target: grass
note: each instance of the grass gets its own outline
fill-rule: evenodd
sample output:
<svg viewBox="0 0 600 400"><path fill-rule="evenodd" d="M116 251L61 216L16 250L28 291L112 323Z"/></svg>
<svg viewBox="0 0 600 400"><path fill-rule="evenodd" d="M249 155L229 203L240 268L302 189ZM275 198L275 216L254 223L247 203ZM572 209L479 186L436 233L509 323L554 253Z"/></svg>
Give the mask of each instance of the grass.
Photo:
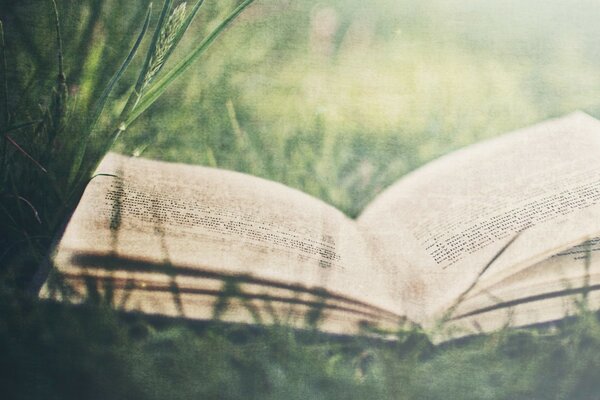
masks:
<svg viewBox="0 0 600 400"><path fill-rule="evenodd" d="M59 1L63 80L57 57L56 23L51 1L0 2L0 17L3 27L0 77L7 90L2 90L0 160L0 387L5 398L359 398L588 399L600 392L594 376L600 360L600 326L590 313L550 333L505 331L472 341L434 348L420 332L404 332L397 344L378 343L362 338L340 340L278 326L262 330L213 324L201 327L120 316L102 307L68 308L38 302L23 291L99 157L108 146L125 153L237 170L279 181L325 200L354 218L378 192L400 177L441 154L507 130L579 109L600 117L600 59L596 2L518 1L464 3L457 0L428 2L335 0L301 2L261 0L238 17L214 46L207 50L219 25L240 2L206 0L195 16L164 29L179 2L155 3L149 13L149 1L125 2L114 0ZM187 17L200 5L187 4Z"/></svg>
<svg viewBox="0 0 600 400"><path fill-rule="evenodd" d="M232 399L432 399L448 398L475 399L591 399L598 394L597 373L600 345L600 327L594 315L586 314L576 322L550 335L543 335L528 331L506 331L468 342L434 349L424 336L417 333L407 333L396 343L378 343L362 338L339 340L320 336L314 332L297 333L281 326L258 331L243 327L210 325L197 328L183 323L149 322L143 318L120 319L112 310L94 307L73 310L64 307L3 296L1 304L3 323L0 327L0 346L3 356L0 361L3 398L176 399L205 398Z"/></svg>

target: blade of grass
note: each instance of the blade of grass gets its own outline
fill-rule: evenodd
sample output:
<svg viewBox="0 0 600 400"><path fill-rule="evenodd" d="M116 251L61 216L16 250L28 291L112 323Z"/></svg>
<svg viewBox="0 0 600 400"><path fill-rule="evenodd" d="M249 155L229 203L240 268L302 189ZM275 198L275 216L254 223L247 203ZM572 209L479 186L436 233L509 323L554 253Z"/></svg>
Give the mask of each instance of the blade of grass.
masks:
<svg viewBox="0 0 600 400"><path fill-rule="evenodd" d="M12 197L25 203L29 208L31 210L34 217L39 224L42 224L39 214L37 210L30 201L23 197L19 195L5 195L5 197Z"/></svg>
<svg viewBox="0 0 600 400"><path fill-rule="evenodd" d="M8 142L12 144L15 148L27 158L31 161L41 170L45 173L47 173L47 170L36 160L30 155L12 138L7 134L4 135L4 136Z"/></svg>
<svg viewBox="0 0 600 400"><path fill-rule="evenodd" d="M2 127L8 127L9 121L10 119L8 105L8 95L7 72L7 66L5 48L4 31L2 22L0 19L0 48L1 54L0 65L2 74L2 106L4 109ZM7 139L2 140L0 151L0 176L2 175L8 161L6 156L7 144Z"/></svg>
<svg viewBox="0 0 600 400"><path fill-rule="evenodd" d="M5 134L9 132L27 127L37 124L41 123L44 120L33 120L35 121L30 121L14 125L7 128L3 133Z"/></svg>
<svg viewBox="0 0 600 400"><path fill-rule="evenodd" d="M110 95L115 86L129 66L139 47L148 29L151 17L152 3L150 3L148 7L142 28L134 44L123 62L111 79L105 88L97 104L87 131L85 137L75 155L69 175L68 182L69 185L73 183L79 173L87 147L87 138L92 133L96 126L99 118L103 111Z"/></svg>
<svg viewBox="0 0 600 400"><path fill-rule="evenodd" d="M14 125L7 128L1 135L5 138L2 141L3 146L1 155L2 157L0 167L0 178L4 184L5 173L8 173L8 159L7 146L10 141L8 136L8 132L14 131L20 129L38 124L42 122L42 120L34 120Z"/></svg>
<svg viewBox="0 0 600 400"><path fill-rule="evenodd" d="M20 195L16 181L15 183L15 178L14 174L8 174L8 183L9 183L12 190L12 195L15 197L19 197ZM21 202L17 201L15 203L17 211L18 212L14 215L18 218L16 219L22 222L24 214ZM22 228L24 235L27 236L27 230L22 226L19 227Z"/></svg>
<svg viewBox="0 0 600 400"><path fill-rule="evenodd" d="M172 69L156 81L142 97L137 106L129 115L124 115L126 118L123 123L121 128L125 129L134 121L149 107L160 97L173 81L183 74L206 50L214 41L242 11L248 7L255 0L245 0L224 19L203 41Z"/></svg>
<svg viewBox="0 0 600 400"><path fill-rule="evenodd" d="M3 125L4 127L8 126L10 118L8 103L8 87L7 70L6 49L4 35L3 25L0 19L0 64L2 80L2 105L4 109L3 118Z"/></svg>
<svg viewBox="0 0 600 400"><path fill-rule="evenodd" d="M48 129L48 143L51 144L62 129L64 125L66 113L66 106L68 91L66 81L66 77L64 73L63 50L60 17L57 5L55 0L52 0L53 8L55 19L56 40L57 54L57 65L58 73L56 79L56 88L53 94L52 103L49 110L52 124L51 125L52 129Z"/></svg>
<svg viewBox="0 0 600 400"><path fill-rule="evenodd" d="M127 69L136 53L147 31L151 19L152 3L150 3L148 7L142 28L135 42L124 61L108 83L101 95L95 108L90 126L90 132L87 132L88 136L95 127L100 116L114 87Z"/></svg>
<svg viewBox="0 0 600 400"><path fill-rule="evenodd" d="M58 74L59 80L64 78L63 52L61 31L60 24L60 19L57 5L55 0L52 0L53 9L55 18L55 25L57 45L58 69Z"/></svg>

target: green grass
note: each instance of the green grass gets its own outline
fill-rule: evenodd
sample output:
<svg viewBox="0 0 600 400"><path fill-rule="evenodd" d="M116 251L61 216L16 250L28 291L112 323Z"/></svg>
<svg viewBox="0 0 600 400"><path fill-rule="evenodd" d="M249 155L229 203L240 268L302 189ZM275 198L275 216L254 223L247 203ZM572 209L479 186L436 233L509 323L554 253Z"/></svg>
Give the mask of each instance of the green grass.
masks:
<svg viewBox="0 0 600 400"><path fill-rule="evenodd" d="M592 314L549 333L510 331L434 349L420 332L403 333L397 344L378 343L360 337L343 340L277 327L261 330L212 324L199 327L119 316L102 307L70 308L36 302L24 293L28 280L47 252L51 240L80 193L72 175L84 146L91 149L75 175L83 181L122 120L138 117L116 141L115 149L124 153L237 170L272 179L319 197L354 217L387 185L433 158L473 142L578 108L600 117L600 28L596 20L600 7L595 1L452 1L258 0L143 114L122 113L145 62L162 4L155 2L145 37L128 67L106 96L106 90L142 31L149 1L125 2L114 0L59 1L66 86L59 81L52 2L25 1L0 3L6 63L0 74L9 89L0 106L0 127L28 156L4 139L0 145L0 397L9 398L333 398L411 399L415 398L532 399L597 398L600 389L594 375L600 364L600 327ZM200 11L147 94L160 90L171 68L188 63L200 43L239 2L206 0ZM94 132L89 130L90 118L103 109Z"/></svg>
<svg viewBox="0 0 600 400"><path fill-rule="evenodd" d="M108 309L90 307L74 310L52 304L32 304L31 300L17 299L3 295L0 304L2 323L0 327L0 381L4 398L87 399L179 399L204 398L227 399L555 399L594 399L598 395L597 368L600 361L600 327L595 316L586 314L579 320L548 336L526 331L506 331L467 342L434 349L422 334L407 333L394 343L379 343L362 338L333 339L311 332L298 333L283 327L273 327L259 331L242 327L211 325L198 328L181 323L150 323L143 318L121 319Z"/></svg>

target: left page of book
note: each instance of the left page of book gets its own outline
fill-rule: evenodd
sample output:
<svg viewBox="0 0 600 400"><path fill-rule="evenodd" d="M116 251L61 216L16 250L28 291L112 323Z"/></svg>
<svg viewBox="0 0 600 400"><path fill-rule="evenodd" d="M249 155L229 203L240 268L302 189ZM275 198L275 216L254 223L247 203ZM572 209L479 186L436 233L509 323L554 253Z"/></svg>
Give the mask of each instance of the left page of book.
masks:
<svg viewBox="0 0 600 400"><path fill-rule="evenodd" d="M299 325L316 315L322 320L322 329L337 332L351 332L360 324L382 321L395 324L402 313L400 306L385 290L373 264L370 249L353 222L336 209L301 192L277 183L235 172L202 167L132 158L110 153L103 161L88 186L61 239L54 258L57 274L81 296L93 286L103 293L112 293L112 302L126 310L202 319L217 317L240 322L256 322L290 320ZM42 296L51 296L51 286L48 282L42 290Z"/></svg>

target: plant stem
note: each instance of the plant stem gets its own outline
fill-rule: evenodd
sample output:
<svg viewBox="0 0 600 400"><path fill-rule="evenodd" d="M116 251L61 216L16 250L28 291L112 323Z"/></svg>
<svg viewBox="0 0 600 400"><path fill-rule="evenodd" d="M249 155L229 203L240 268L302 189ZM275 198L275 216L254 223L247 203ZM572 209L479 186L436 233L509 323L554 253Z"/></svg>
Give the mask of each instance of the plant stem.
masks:
<svg viewBox="0 0 600 400"><path fill-rule="evenodd" d="M4 33L2 21L0 19L0 44L1 60L0 60L2 82L2 99L4 111L2 125L3 129L8 129L8 125L10 121L10 116L8 106L7 62L6 59L6 49L4 37ZM0 180L5 168L7 168L7 138L0 139L1 144L0 153Z"/></svg>

